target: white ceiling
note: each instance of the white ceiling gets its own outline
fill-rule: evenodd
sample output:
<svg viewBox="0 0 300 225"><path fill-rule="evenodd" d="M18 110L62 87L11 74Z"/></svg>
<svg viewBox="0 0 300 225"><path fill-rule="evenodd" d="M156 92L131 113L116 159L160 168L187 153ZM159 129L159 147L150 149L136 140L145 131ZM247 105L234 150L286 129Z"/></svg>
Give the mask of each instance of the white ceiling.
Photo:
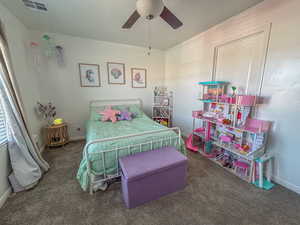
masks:
<svg viewBox="0 0 300 225"><path fill-rule="evenodd" d="M88 38L134 45L141 46L147 46L148 35L147 34L148 27L147 22L140 18L131 30L123 30L121 27L135 9L135 4L136 0L35 0L39 2L46 3L49 11L44 13L30 10L24 7L22 0L0 0L3 4L29 28L41 31L59 33ZM181 28L174 30L160 18L154 19L151 23L151 37L152 47L160 49L166 49L188 39L212 26L217 24L264 0L164 0L165 5L185 24Z"/></svg>

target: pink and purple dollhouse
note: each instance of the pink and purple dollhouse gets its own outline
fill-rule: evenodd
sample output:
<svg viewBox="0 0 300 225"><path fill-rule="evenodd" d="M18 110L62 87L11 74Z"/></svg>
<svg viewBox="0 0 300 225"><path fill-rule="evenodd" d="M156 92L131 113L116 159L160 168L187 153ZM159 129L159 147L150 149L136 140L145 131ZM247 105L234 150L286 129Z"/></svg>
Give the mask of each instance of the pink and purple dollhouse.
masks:
<svg viewBox="0 0 300 225"><path fill-rule="evenodd" d="M209 81L197 83L202 86L202 95L200 99L203 103L203 110L197 110L192 112L193 122L193 131L186 141L187 148L193 151L198 152L220 165L249 183L255 184L261 188L269 189L273 187L270 179L271 175L271 169L265 176L263 166L267 162L273 157L266 157L266 143L271 122L252 118L255 107L258 105L257 96L251 95L235 95L235 87L232 94L226 94L226 89L230 82L223 81ZM267 165L271 167L271 162Z"/></svg>

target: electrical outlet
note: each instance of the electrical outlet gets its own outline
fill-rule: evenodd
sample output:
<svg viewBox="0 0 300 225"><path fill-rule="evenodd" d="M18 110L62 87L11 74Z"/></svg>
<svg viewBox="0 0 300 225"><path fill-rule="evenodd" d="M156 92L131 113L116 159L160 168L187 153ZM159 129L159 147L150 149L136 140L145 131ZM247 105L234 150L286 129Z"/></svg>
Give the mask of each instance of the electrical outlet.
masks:
<svg viewBox="0 0 300 225"><path fill-rule="evenodd" d="M75 139L79 137L83 137L84 135L84 124L76 123L71 123L70 121L69 126L69 134L71 138L75 138Z"/></svg>

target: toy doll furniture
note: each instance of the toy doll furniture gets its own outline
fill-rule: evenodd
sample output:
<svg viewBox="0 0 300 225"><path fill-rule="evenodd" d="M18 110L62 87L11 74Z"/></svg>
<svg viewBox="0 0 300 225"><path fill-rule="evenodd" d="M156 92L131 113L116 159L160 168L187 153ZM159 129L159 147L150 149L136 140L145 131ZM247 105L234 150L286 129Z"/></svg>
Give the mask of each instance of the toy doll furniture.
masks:
<svg viewBox="0 0 300 225"><path fill-rule="evenodd" d="M202 96L201 100L205 102L210 102L217 101L224 95L228 82L222 81L210 81L206 82L199 82L198 84L202 85Z"/></svg>
<svg viewBox="0 0 300 225"><path fill-rule="evenodd" d="M122 183L122 191L124 202L128 208L132 208L147 202L157 199L162 196L182 189L186 186L187 158L173 147L166 147L155 150L143 152L128 156L123 157L119 160L122 173L121 177Z"/></svg>
<svg viewBox="0 0 300 225"><path fill-rule="evenodd" d="M252 118L252 115L257 104L257 97L252 95L235 95L235 93L230 95L226 94L226 88L229 83L222 81L209 81L207 82L198 82L202 87L202 96L200 99L203 103L203 110L197 110L192 112L193 122L193 130L191 136L186 140L187 147L193 151L196 151L218 164L247 182L252 183L261 188L270 189L273 185L271 182L269 173L264 180L264 164L271 161L272 157L265 158L266 146L267 139L271 124L271 122ZM200 141L195 141L200 138Z"/></svg>
<svg viewBox="0 0 300 225"><path fill-rule="evenodd" d="M258 165L258 179L254 180L252 183L258 187L261 188L268 190L270 190L275 185L271 182L272 170L272 160L274 156L271 154L266 154L261 157L255 160L255 161ZM264 168L266 164L266 179L264 176Z"/></svg>

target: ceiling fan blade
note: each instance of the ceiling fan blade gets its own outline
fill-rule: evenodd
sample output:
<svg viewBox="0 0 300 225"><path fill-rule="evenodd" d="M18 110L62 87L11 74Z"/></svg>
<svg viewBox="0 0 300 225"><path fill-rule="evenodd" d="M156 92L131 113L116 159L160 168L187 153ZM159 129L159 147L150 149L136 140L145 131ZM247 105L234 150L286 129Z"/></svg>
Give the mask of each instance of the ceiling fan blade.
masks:
<svg viewBox="0 0 300 225"><path fill-rule="evenodd" d="M183 24L170 10L166 7L165 6L161 14L160 13L160 17L164 20L174 29L176 29L183 25Z"/></svg>
<svg viewBox="0 0 300 225"><path fill-rule="evenodd" d="M136 9L133 13L122 27L124 29L130 29L140 17L139 13L138 13Z"/></svg>

